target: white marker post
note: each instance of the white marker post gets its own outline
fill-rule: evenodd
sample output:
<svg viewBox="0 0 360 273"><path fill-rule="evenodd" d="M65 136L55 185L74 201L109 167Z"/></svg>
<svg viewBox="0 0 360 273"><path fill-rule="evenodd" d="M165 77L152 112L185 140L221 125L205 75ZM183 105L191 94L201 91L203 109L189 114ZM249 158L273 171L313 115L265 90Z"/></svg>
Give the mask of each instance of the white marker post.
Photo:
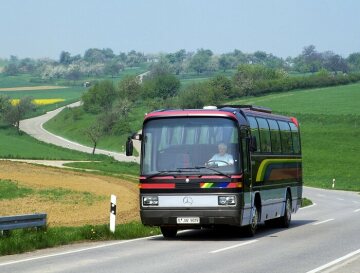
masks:
<svg viewBox="0 0 360 273"><path fill-rule="evenodd" d="M335 188L335 178L333 178L332 187L333 188Z"/></svg>
<svg viewBox="0 0 360 273"><path fill-rule="evenodd" d="M110 213L110 231L113 233L115 233L116 219L116 197L115 195L111 195Z"/></svg>

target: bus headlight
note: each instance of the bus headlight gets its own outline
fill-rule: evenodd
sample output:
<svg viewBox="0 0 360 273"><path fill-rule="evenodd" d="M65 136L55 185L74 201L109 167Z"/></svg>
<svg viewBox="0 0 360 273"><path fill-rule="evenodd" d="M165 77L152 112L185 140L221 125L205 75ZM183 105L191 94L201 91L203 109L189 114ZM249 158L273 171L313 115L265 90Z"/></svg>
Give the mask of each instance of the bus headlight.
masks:
<svg viewBox="0 0 360 273"><path fill-rule="evenodd" d="M234 196L219 196L218 199L218 205L225 206L235 206L236 204L236 197Z"/></svg>
<svg viewBox="0 0 360 273"><path fill-rule="evenodd" d="M158 196L143 196L142 198L142 202L144 206L158 206L159 202L158 200Z"/></svg>

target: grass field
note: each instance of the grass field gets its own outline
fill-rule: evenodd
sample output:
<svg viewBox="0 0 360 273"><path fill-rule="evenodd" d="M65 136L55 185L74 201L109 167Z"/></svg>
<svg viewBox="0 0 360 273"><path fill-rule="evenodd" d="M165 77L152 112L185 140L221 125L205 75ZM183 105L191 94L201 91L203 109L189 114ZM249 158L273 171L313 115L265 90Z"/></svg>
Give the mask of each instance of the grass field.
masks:
<svg viewBox="0 0 360 273"><path fill-rule="evenodd" d="M324 188L331 188L333 178L336 178L335 188L339 189L360 191L360 169L358 165L360 161L360 83L350 85L290 92L279 94L280 93L259 97L254 97L230 102L233 104L250 104L268 107L272 108L273 112L298 117L301 126L303 155L303 171L305 185Z"/></svg>
<svg viewBox="0 0 360 273"><path fill-rule="evenodd" d="M51 120L44 124L44 128L49 131L53 133L77 142L88 146L92 146L91 142L84 134L84 129L89 127L96 121L96 116L82 111L79 107L80 114L78 118L74 120L72 114L73 109L65 109L57 116ZM98 148L110 150L120 152L124 152L124 148L126 140L130 133L127 133L123 135L108 135L101 138L98 145ZM138 106L140 107L133 108L129 115L129 119L130 125L132 132L138 131L141 127L143 120L144 115L147 111L146 107L142 106Z"/></svg>
<svg viewBox="0 0 360 273"><path fill-rule="evenodd" d="M19 135L15 128L11 128L4 126L0 126L0 158L15 158L38 159L78 160L103 160L108 157L101 155L93 155L63 148L57 146L44 143L39 141L25 134Z"/></svg>

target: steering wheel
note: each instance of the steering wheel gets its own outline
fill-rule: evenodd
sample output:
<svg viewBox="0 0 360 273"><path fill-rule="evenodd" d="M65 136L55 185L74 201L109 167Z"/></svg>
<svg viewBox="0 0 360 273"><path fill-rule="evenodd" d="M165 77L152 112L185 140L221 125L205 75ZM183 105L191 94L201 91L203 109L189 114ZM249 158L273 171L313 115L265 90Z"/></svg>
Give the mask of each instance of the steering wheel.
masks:
<svg viewBox="0 0 360 273"><path fill-rule="evenodd" d="M224 166L228 166L231 165L229 162L221 160L210 160L206 162L205 165L208 166L216 166L218 167L219 166L215 163L218 162L225 163L226 165Z"/></svg>

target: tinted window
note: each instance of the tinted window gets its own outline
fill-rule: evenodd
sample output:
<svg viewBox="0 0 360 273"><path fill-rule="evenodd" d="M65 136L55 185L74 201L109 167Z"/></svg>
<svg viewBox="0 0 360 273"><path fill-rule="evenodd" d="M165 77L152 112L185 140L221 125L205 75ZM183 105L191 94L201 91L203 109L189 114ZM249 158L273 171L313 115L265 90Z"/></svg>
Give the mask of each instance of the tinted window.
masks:
<svg viewBox="0 0 360 273"><path fill-rule="evenodd" d="M292 140L292 138L289 124L287 122L280 121L278 122L281 132L282 153L293 153Z"/></svg>
<svg viewBox="0 0 360 273"><path fill-rule="evenodd" d="M289 123L290 125L291 130L292 134L293 145L294 153L299 154L301 150L300 145L300 140L299 131L298 129L294 123Z"/></svg>
<svg viewBox="0 0 360 273"><path fill-rule="evenodd" d="M269 126L266 120L267 119L260 118L256 118L257 122L258 121L260 137L261 149L262 152L271 152L271 146L270 135Z"/></svg>
<svg viewBox="0 0 360 273"><path fill-rule="evenodd" d="M279 127L276 121L275 120L271 120L269 119L268 121L270 128L271 144L272 148L272 152L277 153L281 153L281 141Z"/></svg>
<svg viewBox="0 0 360 273"><path fill-rule="evenodd" d="M257 122L255 118L249 116L247 117L250 125L251 131L251 135L254 136L255 136L257 144L257 150L255 151L260 151L260 145L259 131Z"/></svg>

